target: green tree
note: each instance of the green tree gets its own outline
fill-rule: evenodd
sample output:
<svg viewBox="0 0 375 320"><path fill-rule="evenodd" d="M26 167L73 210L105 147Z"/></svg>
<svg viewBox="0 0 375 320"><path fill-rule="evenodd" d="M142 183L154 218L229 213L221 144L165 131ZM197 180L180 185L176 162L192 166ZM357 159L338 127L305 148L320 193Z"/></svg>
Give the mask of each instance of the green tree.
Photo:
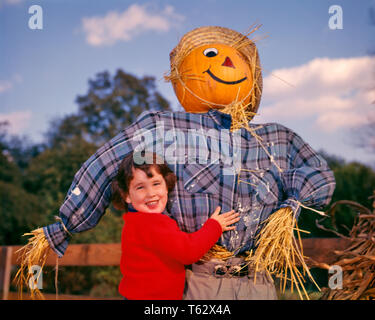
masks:
<svg viewBox="0 0 375 320"><path fill-rule="evenodd" d="M155 79L149 76L138 78L119 69L113 77L106 71L97 74L95 80L89 80L89 88L87 94L78 96L76 100L79 108L77 113L67 116L62 119L55 120L52 124L47 136L50 146L58 145L69 140L74 137L80 137L88 142L100 145L112 138L128 125L132 124L143 111L150 110L170 110L170 106L167 100L156 90Z"/></svg>
<svg viewBox="0 0 375 320"><path fill-rule="evenodd" d="M366 207L371 209L372 203L370 198L375 188L375 172L371 167L357 162L353 162L347 163L344 159L330 155L324 152L320 152L327 162L334 173L336 182L336 186L331 203L323 210L328 210L334 202L341 200L348 200L357 202ZM337 236L333 233L325 231L317 227L316 222L320 220L324 228L334 229L337 227L337 231L343 235L347 235L352 226L357 215L356 211L348 206L338 206L332 219L323 219L319 215L305 209L302 210L299 221L299 226L303 229L311 232L310 237L332 237Z"/></svg>
<svg viewBox="0 0 375 320"><path fill-rule="evenodd" d="M25 191L23 187L23 176L21 171L8 149L5 149L5 140L3 140L0 149L0 245L9 245L23 243L22 234L36 227L30 222L33 221L37 215L43 213L43 205L36 196Z"/></svg>
<svg viewBox="0 0 375 320"><path fill-rule="evenodd" d="M78 138L74 138L67 143L62 144L58 147L48 148L32 159L29 164L25 172L24 183L23 183L25 190L37 196L46 208L45 216L49 216L51 222L54 215L58 215L59 209L73 180L74 175L88 158L96 150L96 146L83 140Z"/></svg>
<svg viewBox="0 0 375 320"><path fill-rule="evenodd" d="M0 181L0 245L14 245L24 243L27 241L21 236L25 233L40 226L32 222L34 221L39 221L42 225L44 221L37 219L43 215L43 205L36 196L27 192L19 185Z"/></svg>

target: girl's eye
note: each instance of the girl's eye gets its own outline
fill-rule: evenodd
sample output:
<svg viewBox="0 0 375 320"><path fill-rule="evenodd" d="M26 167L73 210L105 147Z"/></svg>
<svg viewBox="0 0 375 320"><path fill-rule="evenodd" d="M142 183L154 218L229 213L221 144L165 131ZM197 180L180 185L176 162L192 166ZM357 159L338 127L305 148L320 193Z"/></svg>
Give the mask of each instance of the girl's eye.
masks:
<svg viewBox="0 0 375 320"><path fill-rule="evenodd" d="M218 50L215 48L207 48L209 49L205 49L203 53L206 57L214 57L218 54Z"/></svg>
<svg viewBox="0 0 375 320"><path fill-rule="evenodd" d="M139 190L143 188L143 186L140 186L135 189L138 190Z"/></svg>
<svg viewBox="0 0 375 320"><path fill-rule="evenodd" d="M156 182L155 184L154 182L154 186L160 185L160 182Z"/></svg>

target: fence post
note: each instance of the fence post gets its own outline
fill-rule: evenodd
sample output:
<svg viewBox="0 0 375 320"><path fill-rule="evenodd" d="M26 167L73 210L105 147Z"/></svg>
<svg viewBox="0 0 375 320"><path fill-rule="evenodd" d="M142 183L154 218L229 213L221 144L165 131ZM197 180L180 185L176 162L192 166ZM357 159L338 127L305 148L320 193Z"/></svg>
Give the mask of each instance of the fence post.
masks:
<svg viewBox="0 0 375 320"><path fill-rule="evenodd" d="M10 283L11 271L12 249L12 247L2 246L4 247L0 247L0 291L2 294L2 300L6 300L8 299Z"/></svg>

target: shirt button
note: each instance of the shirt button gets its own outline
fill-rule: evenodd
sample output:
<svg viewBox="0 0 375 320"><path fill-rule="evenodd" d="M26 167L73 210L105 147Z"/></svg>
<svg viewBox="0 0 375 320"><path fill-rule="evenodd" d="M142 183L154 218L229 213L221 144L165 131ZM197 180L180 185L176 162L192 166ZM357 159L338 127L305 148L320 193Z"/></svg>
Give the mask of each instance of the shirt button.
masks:
<svg viewBox="0 0 375 320"><path fill-rule="evenodd" d="M77 187L73 189L72 193L77 196L79 196L81 193L81 189L80 191L79 187Z"/></svg>

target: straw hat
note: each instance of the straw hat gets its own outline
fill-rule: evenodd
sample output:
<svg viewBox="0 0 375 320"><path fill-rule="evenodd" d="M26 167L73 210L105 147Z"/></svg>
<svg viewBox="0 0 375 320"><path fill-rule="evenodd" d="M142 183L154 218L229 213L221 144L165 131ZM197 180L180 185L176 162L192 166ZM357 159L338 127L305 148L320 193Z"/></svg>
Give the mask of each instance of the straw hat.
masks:
<svg viewBox="0 0 375 320"><path fill-rule="evenodd" d="M204 45L218 43L233 47L239 51L245 58L248 62L253 74L255 102L251 108L251 112L256 112L259 106L262 92L262 76L260 62L258 52L254 42L249 39L247 36L257 30L259 26L256 27L246 35L225 27L213 26L205 26L194 29L183 36L176 47L170 52L170 66L171 64L170 76L165 78L169 81L178 75L178 68L186 56L194 49Z"/></svg>

